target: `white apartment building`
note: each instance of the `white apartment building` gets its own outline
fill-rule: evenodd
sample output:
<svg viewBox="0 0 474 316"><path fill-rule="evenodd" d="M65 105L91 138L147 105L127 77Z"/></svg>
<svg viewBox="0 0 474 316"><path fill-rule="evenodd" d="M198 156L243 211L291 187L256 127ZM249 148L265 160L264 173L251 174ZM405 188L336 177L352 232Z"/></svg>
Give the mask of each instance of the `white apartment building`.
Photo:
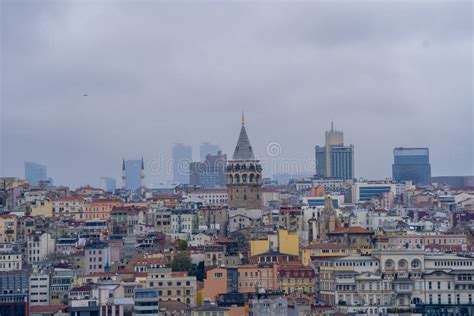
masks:
<svg viewBox="0 0 474 316"><path fill-rule="evenodd" d="M55 251L55 240L50 233L40 231L36 231L29 235L27 239L27 263L32 264L37 263L42 261L53 255Z"/></svg>
<svg viewBox="0 0 474 316"><path fill-rule="evenodd" d="M46 306L50 304L50 279L48 274L42 273L32 273L29 278L29 306L47 305Z"/></svg>
<svg viewBox="0 0 474 316"><path fill-rule="evenodd" d="M198 231L198 218L196 214L190 211L183 211L177 210L179 211L173 211L170 218L171 226L171 234L188 234L188 240L190 235Z"/></svg>
<svg viewBox="0 0 474 316"><path fill-rule="evenodd" d="M21 270L22 268L22 254L16 253L0 253L0 272L4 272L16 270Z"/></svg>
<svg viewBox="0 0 474 316"><path fill-rule="evenodd" d="M323 259L318 263L319 275L319 293L321 299L336 307L342 312L351 313L363 313L369 315L378 315L382 313L389 313L395 309L416 309L419 313L423 314L430 310L443 308L447 314L454 311L460 306L469 305L472 310L474 290L474 258L443 254L431 255L419 250L402 250L393 249L376 251L370 256L350 256L334 259Z"/></svg>
<svg viewBox="0 0 474 316"><path fill-rule="evenodd" d="M111 257L110 248L108 244L100 241L97 241L86 244L84 254L84 274L86 275L97 272L105 272L108 267L110 267L111 261Z"/></svg>
<svg viewBox="0 0 474 316"><path fill-rule="evenodd" d="M203 200L206 205L211 206L227 205L228 199L227 189L203 189L201 190L197 190L190 193L186 196L189 198L195 199L195 198Z"/></svg>

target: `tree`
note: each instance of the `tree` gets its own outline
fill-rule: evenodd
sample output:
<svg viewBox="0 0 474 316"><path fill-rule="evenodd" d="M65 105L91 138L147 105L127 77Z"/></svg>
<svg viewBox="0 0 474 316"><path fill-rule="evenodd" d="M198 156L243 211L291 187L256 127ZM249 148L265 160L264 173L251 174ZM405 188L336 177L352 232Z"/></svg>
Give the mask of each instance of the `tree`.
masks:
<svg viewBox="0 0 474 316"><path fill-rule="evenodd" d="M179 239L178 242L178 248L180 251L184 251L187 250L188 246L188 242L185 240L183 240Z"/></svg>
<svg viewBox="0 0 474 316"><path fill-rule="evenodd" d="M184 252L180 252L174 257L172 262L171 265L172 271L190 271L192 267L192 262L191 258L188 254Z"/></svg>
<svg viewBox="0 0 474 316"><path fill-rule="evenodd" d="M192 276L196 276L196 279L199 281L203 281L205 277L205 268L204 261L200 261L198 265L194 264L192 264L192 266L190 270L188 271L188 275Z"/></svg>

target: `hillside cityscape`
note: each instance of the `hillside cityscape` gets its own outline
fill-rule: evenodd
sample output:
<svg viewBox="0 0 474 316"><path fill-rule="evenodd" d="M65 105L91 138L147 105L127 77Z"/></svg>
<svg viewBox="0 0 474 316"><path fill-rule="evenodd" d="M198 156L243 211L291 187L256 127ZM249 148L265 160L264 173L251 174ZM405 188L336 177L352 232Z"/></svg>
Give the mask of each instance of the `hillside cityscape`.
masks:
<svg viewBox="0 0 474 316"><path fill-rule="evenodd" d="M354 179L355 145L344 145L344 133L332 127L324 135L324 144L314 146L316 175L305 178L291 178L287 183L264 177L262 165L254 153L243 116L233 155L228 157L215 144L202 144L199 162L191 162L191 147L181 144L174 145L173 177L176 183L149 188L145 184L145 160L122 160L120 186L114 178L101 177L100 188L87 185L75 189L53 184L44 165L25 161L25 179L3 177L0 182L0 259L1 279L0 310L2 315L330 315L415 315L470 315L474 312L472 298L474 286L474 176L432 177L428 148L393 148L392 178L381 180Z"/></svg>
<svg viewBox="0 0 474 316"><path fill-rule="evenodd" d="M473 40L474 2L469 0L388 0L221 1L41 0L0 0L0 316L474 316L474 49Z"/></svg>

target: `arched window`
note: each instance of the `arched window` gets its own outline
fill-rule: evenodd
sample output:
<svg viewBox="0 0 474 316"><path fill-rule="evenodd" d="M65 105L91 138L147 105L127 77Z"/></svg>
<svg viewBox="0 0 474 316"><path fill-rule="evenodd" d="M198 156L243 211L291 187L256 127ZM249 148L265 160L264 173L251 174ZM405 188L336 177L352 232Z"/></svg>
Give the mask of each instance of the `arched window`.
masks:
<svg viewBox="0 0 474 316"><path fill-rule="evenodd" d="M235 178L235 183L240 183L240 178L239 174L236 174L234 178Z"/></svg>
<svg viewBox="0 0 474 316"><path fill-rule="evenodd" d="M391 259L390 259L386 261L385 264L385 268L389 270L394 269L394 267L395 265L393 260Z"/></svg>
<svg viewBox="0 0 474 316"><path fill-rule="evenodd" d="M407 260L403 259L402 259L398 261L398 268L401 269L406 269L408 268L408 264Z"/></svg>
<svg viewBox="0 0 474 316"><path fill-rule="evenodd" d="M418 259L414 259L413 261L412 259L411 266L414 269L420 269L421 267L421 261Z"/></svg>

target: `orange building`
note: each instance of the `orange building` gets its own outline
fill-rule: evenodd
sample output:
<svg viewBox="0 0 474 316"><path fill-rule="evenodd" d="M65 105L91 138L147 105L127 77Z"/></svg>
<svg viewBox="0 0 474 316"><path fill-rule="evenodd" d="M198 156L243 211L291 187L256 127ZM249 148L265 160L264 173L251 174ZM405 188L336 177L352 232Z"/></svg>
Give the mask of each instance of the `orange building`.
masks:
<svg viewBox="0 0 474 316"><path fill-rule="evenodd" d="M238 291L242 293L255 292L257 288L263 288L267 290L273 290L278 287L277 280L277 266L268 264L266 265L250 265L238 266Z"/></svg>
<svg viewBox="0 0 474 316"><path fill-rule="evenodd" d="M110 213L114 207L118 207L123 205L123 202L121 200L111 199L93 199L91 203L84 205L83 210L84 217L86 220L93 219L103 219L108 220L110 217Z"/></svg>
<svg viewBox="0 0 474 316"><path fill-rule="evenodd" d="M215 301L217 295L220 294L227 293L227 268L215 268L214 269L208 270L206 275L206 279L204 281L204 298L213 301Z"/></svg>

